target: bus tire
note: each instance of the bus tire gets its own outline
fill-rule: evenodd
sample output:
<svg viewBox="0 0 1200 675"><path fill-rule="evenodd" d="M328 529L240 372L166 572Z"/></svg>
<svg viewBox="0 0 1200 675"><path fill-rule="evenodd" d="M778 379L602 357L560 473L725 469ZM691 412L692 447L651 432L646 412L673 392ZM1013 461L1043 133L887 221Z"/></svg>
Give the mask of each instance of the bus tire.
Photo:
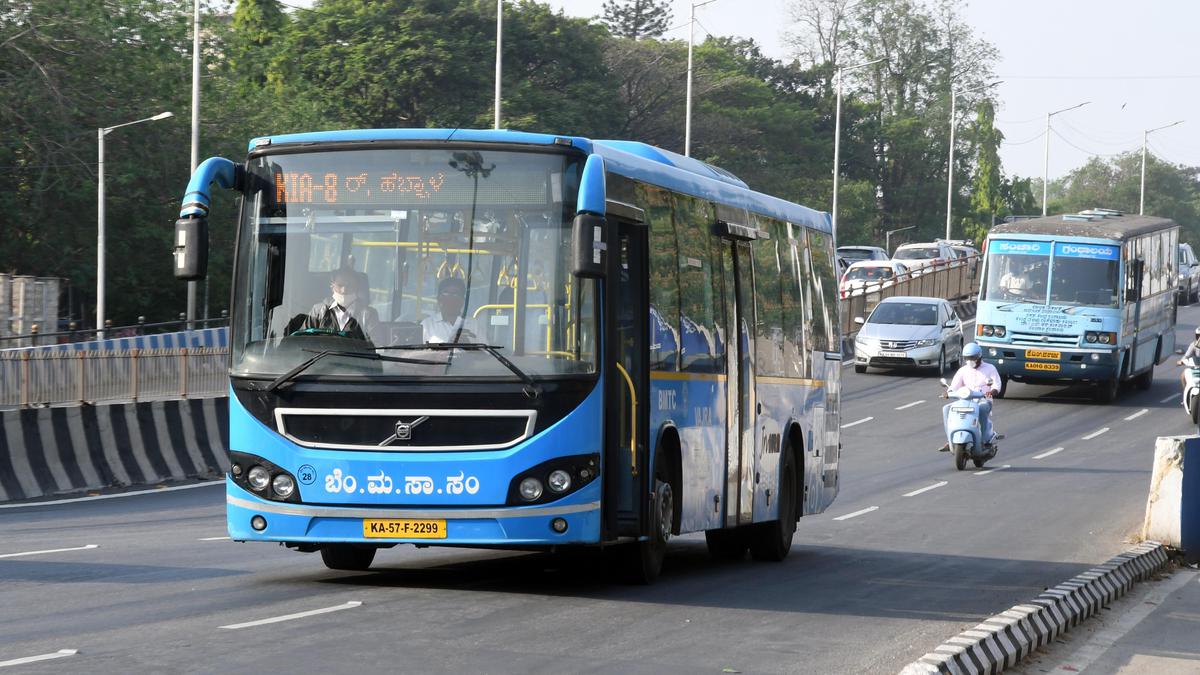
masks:
<svg viewBox="0 0 1200 675"><path fill-rule="evenodd" d="M321 551L322 561L328 569L351 571L363 571L370 568L377 550L374 546L362 546L350 544L327 544L322 546Z"/></svg>
<svg viewBox="0 0 1200 675"><path fill-rule="evenodd" d="M1120 382L1119 376L1114 376L1113 378L1103 381L1097 383L1097 388L1095 394L1095 401L1106 404L1111 403L1116 399L1119 390Z"/></svg>
<svg viewBox="0 0 1200 675"><path fill-rule="evenodd" d="M797 523L797 507L798 481L792 449L790 444L783 450L780 474L778 504L779 514L776 520L755 525L751 531L749 543L751 555L755 560L775 562L780 562L786 558L791 547Z"/></svg>
<svg viewBox="0 0 1200 675"><path fill-rule="evenodd" d="M715 560L730 562L740 561L744 558L749 546L749 540L745 528L726 528L726 529L705 530L705 541L710 556Z"/></svg>
<svg viewBox="0 0 1200 675"><path fill-rule="evenodd" d="M1154 375L1153 364L1149 369L1137 376L1134 381L1136 388L1143 391L1148 390L1152 387Z"/></svg>
<svg viewBox="0 0 1200 675"><path fill-rule="evenodd" d="M651 519L649 536L648 540L627 544L623 547L621 565L627 581L634 584L646 585L654 582L661 572L668 544L672 531L676 506L675 490L670 481L670 473L667 468L664 453L660 451L656 455L655 468L653 473L654 485L653 501L649 510Z"/></svg>

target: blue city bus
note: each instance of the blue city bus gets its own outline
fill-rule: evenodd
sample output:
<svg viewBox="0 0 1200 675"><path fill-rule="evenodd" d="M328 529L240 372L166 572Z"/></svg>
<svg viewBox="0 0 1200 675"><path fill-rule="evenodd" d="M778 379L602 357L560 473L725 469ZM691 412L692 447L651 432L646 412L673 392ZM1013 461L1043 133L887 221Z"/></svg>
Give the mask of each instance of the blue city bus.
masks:
<svg viewBox="0 0 1200 675"><path fill-rule="evenodd" d="M212 157L192 176L176 228L176 277L204 277L211 184L241 193L232 298L228 531L236 541L269 541L321 556L333 569L366 569L379 549L402 543L526 549L586 545L608 549L633 578L646 583L659 573L669 537L702 530L714 556L780 560L787 554L799 516L823 512L838 492L840 333L832 231L826 214L755 192L718 167L639 143L505 131L410 129L307 133L254 139L244 165Z"/></svg>
<svg viewBox="0 0 1200 675"><path fill-rule="evenodd" d="M1168 359L1174 349L1176 253L1179 227L1169 219L1120 213L1114 210L1094 209L1077 214L1031 219L995 225L985 243L985 269L978 297L976 339L1001 376L1002 395L1009 380L1042 384L1094 382L1096 400L1112 402L1123 381L1132 381L1140 390L1151 387L1154 366Z"/></svg>

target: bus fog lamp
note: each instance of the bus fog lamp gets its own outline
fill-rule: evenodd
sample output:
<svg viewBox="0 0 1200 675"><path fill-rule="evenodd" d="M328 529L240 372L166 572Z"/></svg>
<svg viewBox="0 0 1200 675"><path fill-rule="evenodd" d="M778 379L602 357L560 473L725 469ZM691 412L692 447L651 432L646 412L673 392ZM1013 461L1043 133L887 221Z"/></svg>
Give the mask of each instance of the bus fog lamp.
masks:
<svg viewBox="0 0 1200 675"><path fill-rule="evenodd" d="M265 530L267 526L267 522L263 516L259 515L256 515L251 518L251 526L254 530L259 531Z"/></svg>
<svg viewBox="0 0 1200 675"><path fill-rule="evenodd" d="M280 497L287 498L295 491L295 482L292 477L286 474L280 474L275 476L272 482L272 487L275 493Z"/></svg>
<svg viewBox="0 0 1200 675"><path fill-rule="evenodd" d="M247 477L247 481L251 488L257 491L261 491L266 488L270 481L270 474L264 467L256 465L249 470Z"/></svg>
<svg viewBox="0 0 1200 675"><path fill-rule="evenodd" d="M1092 353L1094 354L1091 354L1091 360L1094 362L1098 362L1100 359L1100 355L1096 353Z"/></svg>
<svg viewBox="0 0 1200 675"><path fill-rule="evenodd" d="M534 501L540 498L543 493L543 485L539 479L532 477L527 477L521 481L519 488L519 492L522 498L528 501Z"/></svg>
<svg viewBox="0 0 1200 675"><path fill-rule="evenodd" d="M548 477L547 483L550 490L556 493L561 493L570 489L572 481L570 474L566 471L559 469L551 472Z"/></svg>
<svg viewBox="0 0 1200 675"><path fill-rule="evenodd" d="M997 349L993 348L989 348L988 353L989 351L989 356L994 357L998 356L998 352Z"/></svg>
<svg viewBox="0 0 1200 675"><path fill-rule="evenodd" d="M554 518L551 522L551 527L553 531L560 534L565 532L568 528L568 524L566 520L562 518Z"/></svg>
<svg viewBox="0 0 1200 675"><path fill-rule="evenodd" d="M243 473L244 469L241 465L237 463L233 463L231 466L231 474L235 477L240 477Z"/></svg>

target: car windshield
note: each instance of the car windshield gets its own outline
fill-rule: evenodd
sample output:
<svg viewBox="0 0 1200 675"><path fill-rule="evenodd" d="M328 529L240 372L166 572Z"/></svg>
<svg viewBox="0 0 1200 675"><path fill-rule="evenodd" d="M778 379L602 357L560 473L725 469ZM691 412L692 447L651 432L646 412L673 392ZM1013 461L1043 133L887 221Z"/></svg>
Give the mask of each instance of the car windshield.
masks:
<svg viewBox="0 0 1200 675"><path fill-rule="evenodd" d="M877 267L864 266L860 267L854 267L846 272L846 280L877 281L891 279L894 277L893 270L887 267Z"/></svg>
<svg viewBox="0 0 1200 675"><path fill-rule="evenodd" d="M908 259L912 260L929 259L936 259L939 255L939 249L930 247L928 248L913 248L901 249L896 252L893 257L897 259Z"/></svg>
<svg viewBox="0 0 1200 675"><path fill-rule="evenodd" d="M878 305L868 318L867 323L878 324L907 325L937 325L937 308L935 304L912 302L885 302Z"/></svg>
<svg viewBox="0 0 1200 675"><path fill-rule="evenodd" d="M873 258L871 250L866 249L844 248L838 248L838 254L842 257L855 261L864 260L869 260Z"/></svg>
<svg viewBox="0 0 1200 675"><path fill-rule="evenodd" d="M486 344L532 377L596 372L596 283L570 274L570 230L582 161L574 155L438 148L346 150L265 154L249 160L239 237L232 338L233 375L278 377L324 351L333 352L304 369L304 376L371 378L489 377L517 379L513 371L486 349L445 347L445 343ZM398 358L354 358L358 352ZM411 349L438 342L441 348Z"/></svg>

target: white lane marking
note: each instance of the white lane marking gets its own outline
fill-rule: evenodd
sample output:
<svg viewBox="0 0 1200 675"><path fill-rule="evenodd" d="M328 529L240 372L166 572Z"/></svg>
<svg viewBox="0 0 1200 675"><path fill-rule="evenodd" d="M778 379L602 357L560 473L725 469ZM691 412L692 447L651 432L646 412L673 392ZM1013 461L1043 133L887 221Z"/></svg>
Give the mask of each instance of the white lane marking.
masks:
<svg viewBox="0 0 1200 675"><path fill-rule="evenodd" d="M895 408L895 410L902 410L916 406L921 404L925 402L925 400L919 400L914 402L900 406Z"/></svg>
<svg viewBox="0 0 1200 675"><path fill-rule="evenodd" d="M1111 428L1104 427L1088 435L1081 437L1082 440L1090 440L1095 438L1109 431Z"/></svg>
<svg viewBox="0 0 1200 675"><path fill-rule="evenodd" d="M997 471L1003 470L1012 467L1008 464L981 471L976 472L972 475L980 476L978 475L985 475Z"/></svg>
<svg viewBox="0 0 1200 675"><path fill-rule="evenodd" d="M200 541L218 541L229 540L232 538L228 536L223 536L219 537L210 537L197 539Z"/></svg>
<svg viewBox="0 0 1200 675"><path fill-rule="evenodd" d="M232 630L276 623L292 620L359 607L363 604L361 601L350 601L340 605L314 610L247 622L220 626L220 628Z"/></svg>
<svg viewBox="0 0 1200 675"><path fill-rule="evenodd" d="M111 499L192 489L225 484L225 479L209 481L200 483L181 486L167 487L114 494L45 501L14 504L0 504L0 509L29 508L99 500Z"/></svg>
<svg viewBox="0 0 1200 675"><path fill-rule="evenodd" d="M1048 451L1032 457L1034 459L1042 459L1058 453L1064 450L1064 447L1058 447Z"/></svg>
<svg viewBox="0 0 1200 675"><path fill-rule="evenodd" d="M1118 614L1115 623L1091 636L1087 642L1073 653L1061 664L1048 672L1077 672L1084 671L1097 659L1106 652L1119 640L1142 622L1150 613L1159 608L1168 597L1193 580L1200 574L1192 570L1177 571L1173 577L1165 581L1157 583L1146 593L1136 598L1141 601Z"/></svg>
<svg viewBox="0 0 1200 675"><path fill-rule="evenodd" d="M834 518L835 521L843 521L878 510L879 506L873 506L848 514Z"/></svg>
<svg viewBox="0 0 1200 675"><path fill-rule="evenodd" d="M1144 408L1139 411L1124 418L1125 421L1131 421L1149 412L1149 409Z"/></svg>
<svg viewBox="0 0 1200 675"><path fill-rule="evenodd" d="M91 544L79 547L54 549L5 554L0 554L0 558L10 558L35 555L74 551L94 549L98 548L98 545Z"/></svg>
<svg viewBox="0 0 1200 675"><path fill-rule="evenodd" d="M3 661L0 661L0 668L4 667L27 664L37 662L56 659L78 654L78 650L74 649L60 649L57 652Z"/></svg>
<svg viewBox="0 0 1200 675"><path fill-rule="evenodd" d="M904 497L912 497L937 488L947 485L949 481L940 481L940 482L903 494Z"/></svg>
<svg viewBox="0 0 1200 675"><path fill-rule="evenodd" d="M1172 401L1181 396L1181 393L1176 393L1158 401L1161 403L1167 403Z"/></svg>
<svg viewBox="0 0 1200 675"><path fill-rule="evenodd" d="M861 424L865 423L874 419L875 418L870 416L865 418L849 423L841 425L841 429L845 429Z"/></svg>

